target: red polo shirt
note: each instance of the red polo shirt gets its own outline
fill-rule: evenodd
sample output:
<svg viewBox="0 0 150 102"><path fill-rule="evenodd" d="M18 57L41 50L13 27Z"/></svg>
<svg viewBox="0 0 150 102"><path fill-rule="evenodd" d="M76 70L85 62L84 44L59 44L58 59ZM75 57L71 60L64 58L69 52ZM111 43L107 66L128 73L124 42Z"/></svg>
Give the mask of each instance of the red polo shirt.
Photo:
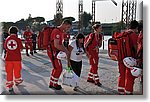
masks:
<svg viewBox="0 0 150 102"><path fill-rule="evenodd" d="M28 31L25 31L24 34L26 42L27 41L31 41L32 39L32 32Z"/></svg>
<svg viewBox="0 0 150 102"><path fill-rule="evenodd" d="M93 41L92 42L89 46L88 49L90 49L89 52L91 54L95 54L92 52L96 50L93 50L98 46L99 47L102 40L102 35L100 33L99 36L97 38L99 39L96 39L96 35L95 33L95 37L92 32L89 36L88 40L91 40ZM94 39L92 40L93 36L94 36Z"/></svg>
<svg viewBox="0 0 150 102"><path fill-rule="evenodd" d="M23 49L23 46L21 41L20 38L17 37L16 34L12 34L8 37L7 38L4 44L4 48L6 49L6 56L5 61L21 61L22 60L21 57L21 49Z"/></svg>
<svg viewBox="0 0 150 102"><path fill-rule="evenodd" d="M53 40L58 39L59 40L59 44L62 45L63 45L64 35L63 37L63 32L62 32L57 28L56 28L52 31L51 36L51 41L55 41ZM58 50L58 49L54 47L54 44L52 44L52 49L54 50Z"/></svg>

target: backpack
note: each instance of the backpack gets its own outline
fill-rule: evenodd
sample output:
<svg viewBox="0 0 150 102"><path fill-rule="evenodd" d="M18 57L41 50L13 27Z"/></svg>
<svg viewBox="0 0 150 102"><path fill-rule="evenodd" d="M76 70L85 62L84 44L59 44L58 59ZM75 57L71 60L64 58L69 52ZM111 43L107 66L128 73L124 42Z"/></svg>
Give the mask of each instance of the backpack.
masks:
<svg viewBox="0 0 150 102"><path fill-rule="evenodd" d="M44 49L44 50L48 48L48 44L49 46L51 42L50 36L51 38L51 34L54 28L57 28L55 27L51 27L47 26L46 28L45 26L41 32L39 32L38 39L38 45L39 49Z"/></svg>
<svg viewBox="0 0 150 102"><path fill-rule="evenodd" d="M112 60L117 61L118 59L118 49L117 40L114 38L110 38L108 41L108 54Z"/></svg>
<svg viewBox="0 0 150 102"><path fill-rule="evenodd" d="M142 68L143 68L143 34L141 32L138 37L137 46L137 54L136 54L138 66Z"/></svg>
<svg viewBox="0 0 150 102"><path fill-rule="evenodd" d="M57 27L46 27L42 29L44 30L42 31L43 35L43 39L42 43L43 41L43 46L42 46L45 50L51 42L51 37L50 39L52 31Z"/></svg>
<svg viewBox="0 0 150 102"><path fill-rule="evenodd" d="M38 35L38 49L43 49L43 46L42 48L43 44L43 33L40 31Z"/></svg>
<svg viewBox="0 0 150 102"><path fill-rule="evenodd" d="M90 34L85 37L84 42L84 46L86 51L88 51L89 44L90 45L91 45L94 39L95 35L95 33L92 33L92 38L90 42L87 46L86 48L85 45L87 42L89 38L89 36Z"/></svg>
<svg viewBox="0 0 150 102"><path fill-rule="evenodd" d="M55 60L53 45L54 41L55 40L51 40L51 35L52 31L56 28L59 29L56 27L46 27L44 28L43 28L42 32L43 36L42 45L43 49L45 49L50 50L52 55L52 62L55 69L56 67L54 60ZM59 51L56 52L59 53ZM50 49L48 49L48 48L49 48Z"/></svg>
<svg viewBox="0 0 150 102"><path fill-rule="evenodd" d="M121 61L126 57L132 56L134 55L134 51L131 45L129 36L132 32L130 30L129 32L115 33L112 38L111 37L108 41L108 54L112 60L117 61Z"/></svg>

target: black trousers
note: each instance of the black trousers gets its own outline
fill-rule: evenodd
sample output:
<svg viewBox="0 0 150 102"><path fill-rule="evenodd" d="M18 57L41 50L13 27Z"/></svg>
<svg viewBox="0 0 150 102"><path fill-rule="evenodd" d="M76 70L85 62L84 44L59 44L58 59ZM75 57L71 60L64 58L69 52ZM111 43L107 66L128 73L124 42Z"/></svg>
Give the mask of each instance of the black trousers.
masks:
<svg viewBox="0 0 150 102"><path fill-rule="evenodd" d="M33 44L33 49L35 52L36 48L36 41L34 41Z"/></svg>
<svg viewBox="0 0 150 102"><path fill-rule="evenodd" d="M71 60L70 59L71 66L75 74L79 77L80 77L82 66L82 61L78 62Z"/></svg>

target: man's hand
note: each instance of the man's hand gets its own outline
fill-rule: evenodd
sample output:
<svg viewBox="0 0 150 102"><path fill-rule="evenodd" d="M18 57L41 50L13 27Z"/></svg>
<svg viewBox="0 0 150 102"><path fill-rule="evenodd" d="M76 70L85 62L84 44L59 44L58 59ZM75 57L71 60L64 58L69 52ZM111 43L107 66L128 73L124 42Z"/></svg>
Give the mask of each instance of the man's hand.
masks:
<svg viewBox="0 0 150 102"><path fill-rule="evenodd" d="M70 52L66 49L65 48L65 52L67 56L67 60L68 59L70 58Z"/></svg>
<svg viewBox="0 0 150 102"><path fill-rule="evenodd" d="M142 66L142 62L144 62L140 59L136 59L138 60L135 62L137 62L137 66L140 67Z"/></svg>
<svg viewBox="0 0 150 102"><path fill-rule="evenodd" d="M68 67L71 67L71 64L69 59L68 62Z"/></svg>
<svg viewBox="0 0 150 102"><path fill-rule="evenodd" d="M97 53L99 53L99 47L96 47L92 50L96 50Z"/></svg>
<svg viewBox="0 0 150 102"><path fill-rule="evenodd" d="M86 55L90 60L91 56L88 52L87 53L86 51Z"/></svg>

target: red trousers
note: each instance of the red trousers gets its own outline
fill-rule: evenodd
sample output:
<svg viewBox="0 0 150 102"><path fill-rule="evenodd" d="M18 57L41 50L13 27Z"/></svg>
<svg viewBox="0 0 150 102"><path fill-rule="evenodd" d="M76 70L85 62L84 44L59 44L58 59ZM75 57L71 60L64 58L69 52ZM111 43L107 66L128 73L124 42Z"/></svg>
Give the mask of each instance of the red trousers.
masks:
<svg viewBox="0 0 150 102"><path fill-rule="evenodd" d="M90 71L88 75L88 80L93 81L96 83L100 82L99 81L98 70L98 62L99 60L98 53L93 53L96 55L91 55L91 57L89 59L90 67Z"/></svg>
<svg viewBox="0 0 150 102"><path fill-rule="evenodd" d="M15 82L21 78L21 72L22 66L21 61L7 61L6 60L5 65L6 75L7 73L6 78L7 80L6 85L8 88L12 87L14 85L13 80L14 80ZM15 81L14 79L13 76L15 77Z"/></svg>
<svg viewBox="0 0 150 102"><path fill-rule="evenodd" d="M33 52L33 45L32 41L25 41L26 53L27 54L28 54L28 50L30 46L30 52Z"/></svg>
<svg viewBox="0 0 150 102"><path fill-rule="evenodd" d="M53 52L54 58L53 60L51 51L48 50L47 52L52 64L53 68L51 75L50 81L50 85L55 86L59 85L58 84L58 80L61 74L62 70L62 64L60 60L58 59L57 59L56 55L57 53L53 51L54 53Z"/></svg>
<svg viewBox="0 0 150 102"><path fill-rule="evenodd" d="M124 63L119 61L118 63L119 71L120 75L118 79L118 92L121 94L129 94L133 93L133 89L134 81L136 77L132 76L130 69L124 66L126 65L122 64Z"/></svg>

